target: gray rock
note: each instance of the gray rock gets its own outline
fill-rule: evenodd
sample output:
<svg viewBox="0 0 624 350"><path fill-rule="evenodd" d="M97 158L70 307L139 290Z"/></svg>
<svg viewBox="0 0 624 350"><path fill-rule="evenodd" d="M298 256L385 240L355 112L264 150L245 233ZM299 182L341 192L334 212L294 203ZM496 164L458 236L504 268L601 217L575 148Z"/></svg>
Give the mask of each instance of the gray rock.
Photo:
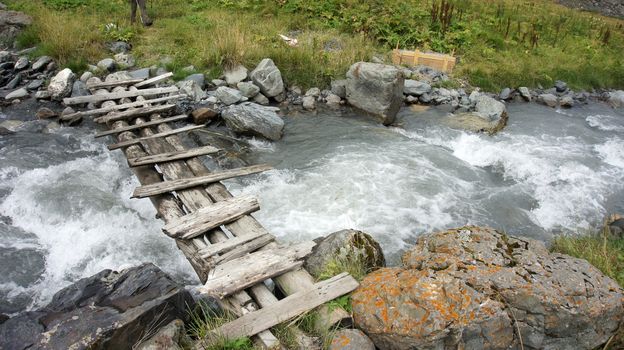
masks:
<svg viewBox="0 0 624 350"><path fill-rule="evenodd" d="M196 69L194 65L190 65L181 69L181 71L186 73L190 74L196 71Z"/></svg>
<svg viewBox="0 0 624 350"><path fill-rule="evenodd" d="M447 231L420 235L414 247L403 254L402 267L382 268L367 276L352 295L353 315L356 326L367 334L379 349L527 349L594 349L606 343L617 331L624 318L623 289L586 261L560 254L550 253L543 243L532 239L512 237L491 229L468 226ZM518 332L522 335L522 347L519 340Z"/></svg>
<svg viewBox="0 0 624 350"><path fill-rule="evenodd" d="M573 97L574 96L568 95L561 97L559 102L561 107L567 108L571 108L575 105L575 101Z"/></svg>
<svg viewBox="0 0 624 350"><path fill-rule="evenodd" d="M248 72L247 68L241 65L236 66L225 70L224 74L226 83L231 86L236 86L240 82L244 81L248 76Z"/></svg>
<svg viewBox="0 0 624 350"><path fill-rule="evenodd" d="M423 94L431 92L432 88L428 83L409 79L404 81L403 93L407 95L416 96L420 96Z"/></svg>
<svg viewBox="0 0 624 350"><path fill-rule="evenodd" d="M111 72L115 70L116 68L116 64L114 59L110 58L107 58L102 60L97 63L97 67L99 70Z"/></svg>
<svg viewBox="0 0 624 350"><path fill-rule="evenodd" d="M540 94L538 97L538 101L550 107L556 107L558 102L558 100L556 96L552 94Z"/></svg>
<svg viewBox="0 0 624 350"><path fill-rule="evenodd" d="M0 128L3 128L8 130L11 132L15 132L19 130L25 123L23 121L17 120L5 120L1 122L0 123Z"/></svg>
<svg viewBox="0 0 624 350"><path fill-rule="evenodd" d="M88 64L87 67L87 71L94 73L97 72L98 68L96 65Z"/></svg>
<svg viewBox="0 0 624 350"><path fill-rule="evenodd" d="M44 56L40 57L32 64L31 69L36 72L38 72L44 70L52 60L52 58L48 56Z"/></svg>
<svg viewBox="0 0 624 350"><path fill-rule="evenodd" d="M45 90L41 90L36 92L35 93L35 98L39 100L43 100L50 99L52 95L49 91Z"/></svg>
<svg viewBox="0 0 624 350"><path fill-rule="evenodd" d="M74 73L68 67L55 75L51 80L49 84L47 89L51 96L52 100L61 100L71 94L74 81L76 77Z"/></svg>
<svg viewBox="0 0 624 350"><path fill-rule="evenodd" d="M475 101L475 112L463 112L456 114L452 114L442 119L442 122L452 128L456 128L476 132L485 132L493 134L501 130L506 126L508 118L505 106L503 103L483 94L473 94L470 95Z"/></svg>
<svg viewBox="0 0 624 350"><path fill-rule="evenodd" d="M61 126L58 122L54 121L49 122L42 131L44 133L52 133L60 129L61 127Z"/></svg>
<svg viewBox="0 0 624 350"><path fill-rule="evenodd" d="M361 331L357 329L342 329L337 331L336 331L332 338L331 344L329 346L329 350L376 350L374 343Z"/></svg>
<svg viewBox="0 0 624 350"><path fill-rule="evenodd" d="M316 109L316 98L313 96L304 96L302 99L302 104L304 109L308 110L312 110Z"/></svg>
<svg viewBox="0 0 624 350"><path fill-rule="evenodd" d="M15 11L0 11L0 47L12 47L15 39L22 30L24 28L32 23L32 18L24 13Z"/></svg>
<svg viewBox="0 0 624 350"><path fill-rule="evenodd" d="M253 102L254 102L261 105L268 105L270 101L269 100L268 98L261 93L258 93L257 95L253 97Z"/></svg>
<svg viewBox="0 0 624 350"><path fill-rule="evenodd" d="M411 95L407 95L405 99L405 102L409 104L414 104L418 102L419 100L419 98Z"/></svg>
<svg viewBox="0 0 624 350"><path fill-rule="evenodd" d="M24 88L20 88L20 89L14 91L10 93L5 96L5 100L10 100L21 99L29 96L29 92Z"/></svg>
<svg viewBox="0 0 624 350"><path fill-rule="evenodd" d="M608 102L613 108L615 108L624 107L624 91L622 90L617 90L619 91L614 91L609 93Z"/></svg>
<svg viewBox="0 0 624 350"><path fill-rule="evenodd" d="M341 79L343 80L335 80L331 81L331 89L332 93L338 96L342 99L346 99L346 79Z"/></svg>
<svg viewBox="0 0 624 350"><path fill-rule="evenodd" d="M526 87L519 87L518 90L522 98L526 101L530 102L531 100L531 95L530 90Z"/></svg>
<svg viewBox="0 0 624 350"><path fill-rule="evenodd" d="M244 103L230 106L222 112L222 117L225 121L227 126L235 132L244 134L259 135L271 140L278 140L281 138L284 125L283 121L275 112L273 108L266 107L253 103Z"/></svg>
<svg viewBox="0 0 624 350"><path fill-rule="evenodd" d="M223 86L218 88L217 89L215 95L220 101L226 105L231 105L239 102L243 97L242 93L238 90Z"/></svg>
<svg viewBox="0 0 624 350"><path fill-rule="evenodd" d="M30 61L29 61L28 57L22 56L23 57L19 57L16 63L15 62L14 69L17 70L21 70L26 69L29 65Z"/></svg>
<svg viewBox="0 0 624 350"><path fill-rule="evenodd" d="M453 100L453 96L450 90L449 90L445 88L434 88L431 93L433 101L437 104L444 104L452 101Z"/></svg>
<svg viewBox="0 0 624 350"><path fill-rule="evenodd" d="M250 82L240 82L235 86L241 91L242 95L248 98L252 98L256 96L260 92L260 88L254 84Z"/></svg>
<svg viewBox="0 0 624 350"><path fill-rule="evenodd" d="M431 95L426 93L419 97L419 101L424 104L429 104L432 100Z"/></svg>
<svg viewBox="0 0 624 350"><path fill-rule="evenodd" d="M116 61L117 66L124 68L127 68L134 67L136 63L136 61L132 54L124 53L119 53L114 56L115 63Z"/></svg>
<svg viewBox="0 0 624 350"><path fill-rule="evenodd" d="M37 79L32 81L26 86L27 90L32 91L37 90L42 86L43 86L44 81L41 79Z"/></svg>
<svg viewBox="0 0 624 350"><path fill-rule="evenodd" d="M189 293L151 263L118 272L105 270L93 276L80 280L56 293L48 305L37 311L23 313L0 324L0 348L20 350L28 348L35 349L130 349L148 333L160 325L165 325L176 319L185 319L187 304L192 307L193 301Z"/></svg>
<svg viewBox="0 0 624 350"><path fill-rule="evenodd" d="M283 92L275 96L273 96L273 98L276 102L280 103L286 100L286 96L287 98L285 91L283 91Z"/></svg>
<svg viewBox="0 0 624 350"><path fill-rule="evenodd" d="M117 54L118 53L126 53L130 51L131 50L131 46L127 43L122 41L115 41L107 44L108 47L110 51Z"/></svg>
<svg viewBox="0 0 624 350"><path fill-rule="evenodd" d="M199 87L203 89L205 86L205 77L203 73L195 73L197 74L192 74L186 77L184 80L191 80L195 81L198 85Z"/></svg>
<svg viewBox="0 0 624 350"><path fill-rule="evenodd" d="M477 98L475 108L476 112L482 115L489 121L495 121L497 122L506 115L506 109L505 104L490 97L482 94Z"/></svg>
<svg viewBox="0 0 624 350"><path fill-rule="evenodd" d="M315 97L315 98L320 96L321 92L319 88L311 88L306 91L305 96L310 96Z"/></svg>
<svg viewBox="0 0 624 350"><path fill-rule="evenodd" d="M560 80L557 80L554 85L556 92L557 92L561 93L567 91L568 88L566 83Z"/></svg>
<svg viewBox="0 0 624 350"><path fill-rule="evenodd" d="M105 82L114 82L128 80L133 79L127 71L120 71L118 72L112 73L107 75L105 79ZM123 89L123 87L117 87L112 90L114 90L118 88Z"/></svg>
<svg viewBox="0 0 624 350"><path fill-rule="evenodd" d="M263 95L267 97L274 97L284 92L284 86L281 73L272 60L268 58L264 58L250 74L251 79L260 89Z"/></svg>
<svg viewBox="0 0 624 350"><path fill-rule="evenodd" d="M72 88L71 97L87 96L91 94L85 83L80 80L76 80L73 84Z"/></svg>
<svg viewBox="0 0 624 350"><path fill-rule="evenodd" d="M227 86L227 84L224 80L218 79L214 79L212 80L211 81L212 85L214 85L216 87Z"/></svg>
<svg viewBox="0 0 624 350"><path fill-rule="evenodd" d="M385 259L380 245L369 234L355 230L341 230L315 240L317 244L314 248L312 253L306 258L304 265L307 270L315 277L319 277L330 261L337 259L343 259L357 262L363 264L368 272L385 266Z"/></svg>
<svg viewBox="0 0 624 350"><path fill-rule="evenodd" d="M148 79L150 76L150 72L151 72L150 68L141 68L143 69L138 69L131 71L128 72L129 75L134 79Z"/></svg>
<svg viewBox="0 0 624 350"><path fill-rule="evenodd" d="M9 51L1 50L0 53L0 62L5 62L9 61L12 55L11 54Z"/></svg>
<svg viewBox="0 0 624 350"><path fill-rule="evenodd" d="M9 90L17 88L20 84L22 80L22 75L21 73L17 73L4 87L4 89L8 89Z"/></svg>
<svg viewBox="0 0 624 350"><path fill-rule="evenodd" d="M296 95L298 95L298 96L302 94L302 89L298 86L293 86L290 88L290 92Z"/></svg>
<svg viewBox="0 0 624 350"><path fill-rule="evenodd" d="M6 10L7 8L7 6L5 4L1 3L0 4L0 10Z"/></svg>
<svg viewBox="0 0 624 350"><path fill-rule="evenodd" d="M145 341L142 342L132 349L139 350L180 350L184 348L182 344L191 344L190 339L187 339L183 320L176 319L160 329L158 332Z"/></svg>
<svg viewBox="0 0 624 350"><path fill-rule="evenodd" d="M509 88L505 88L503 89L502 89L499 95L499 98L502 100L508 100L511 96L511 89Z"/></svg>
<svg viewBox="0 0 624 350"><path fill-rule="evenodd" d="M196 102L198 102L206 96L206 94L199 86L196 82L192 80L186 81L181 81L176 84L180 90L180 92L187 95L191 99Z"/></svg>
<svg viewBox="0 0 624 350"><path fill-rule="evenodd" d="M347 100L351 105L372 115L380 119L384 125L388 125L394 122L395 117L402 103L404 79L402 73L396 68L392 66L372 63L359 62L352 65L347 73L346 96Z"/></svg>
<svg viewBox="0 0 624 350"><path fill-rule="evenodd" d="M84 82L85 84L90 78L94 77L93 73L89 71L85 71L80 77L80 81Z"/></svg>
<svg viewBox="0 0 624 350"><path fill-rule="evenodd" d="M332 93L325 98L326 102L326 104L332 106L336 107L336 106L340 105L340 104L342 100L339 96Z"/></svg>
<svg viewBox="0 0 624 350"><path fill-rule="evenodd" d="M58 113L46 107L42 107L40 108L39 108L35 115L37 119L48 119L53 118L58 116Z"/></svg>

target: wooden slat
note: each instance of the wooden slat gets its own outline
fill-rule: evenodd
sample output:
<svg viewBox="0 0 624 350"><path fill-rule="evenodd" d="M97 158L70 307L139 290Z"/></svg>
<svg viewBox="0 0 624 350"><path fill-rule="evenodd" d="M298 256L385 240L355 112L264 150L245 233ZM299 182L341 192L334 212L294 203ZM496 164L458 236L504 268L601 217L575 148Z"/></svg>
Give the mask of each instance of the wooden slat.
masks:
<svg viewBox="0 0 624 350"><path fill-rule="evenodd" d="M219 149L211 146L205 146L183 151L177 151L165 153L138 158L132 158L128 159L128 164L132 167L161 163L164 163L177 160L181 160L204 155L216 153L220 151Z"/></svg>
<svg viewBox="0 0 624 350"><path fill-rule="evenodd" d="M118 128L96 134L94 138L99 138L105 136L121 133L122 132L135 130L156 125L163 123L173 122L187 119L189 117L185 115L180 115L162 119L157 120L141 124L123 127Z"/></svg>
<svg viewBox="0 0 624 350"><path fill-rule="evenodd" d="M217 266L209 275L208 279L204 286L199 289L201 293L206 293L221 298L277 275L281 274L301 266L304 262L300 260L310 254L316 243L312 241L308 241L300 243L278 247L270 250L260 251L229 261Z"/></svg>
<svg viewBox="0 0 624 350"><path fill-rule="evenodd" d="M62 120L70 120L76 117L93 116L105 114L113 111L126 109L134 107L144 107L150 104L158 103L166 101L176 100L186 95L180 94L175 95L140 101L133 102L124 104L114 105L109 107L105 107L97 109L82 111L70 114L65 115L60 118Z"/></svg>
<svg viewBox="0 0 624 350"><path fill-rule="evenodd" d="M211 257L216 254L220 254L231 250L241 245L262 237L262 236L266 236L270 237L275 238L274 236L269 234L256 233L248 236L236 237L228 240L211 245L201 250L200 251L201 256L206 259Z"/></svg>
<svg viewBox="0 0 624 350"><path fill-rule="evenodd" d="M296 293L285 298L265 308L247 314L218 328L210 333L213 336L223 336L229 339L235 339L253 335L277 325L301 314L311 310L327 302L351 292L357 288L359 284L355 279L346 273L342 273L330 279L314 284L312 289ZM203 342L198 342L196 349L201 348ZM205 342L210 342L209 337Z"/></svg>
<svg viewBox="0 0 624 350"><path fill-rule="evenodd" d="M134 86L138 88L140 88L148 86L164 81L173 76L173 73L169 72L164 74L163 74L136 84Z"/></svg>
<svg viewBox="0 0 624 350"><path fill-rule="evenodd" d="M100 123L104 123L113 122L119 120L124 120L130 118L141 116L166 112L172 109L177 105L174 104L168 104L164 105L161 105L144 107L140 108L129 109L125 111L111 113L94 119L94 121Z"/></svg>
<svg viewBox="0 0 624 350"><path fill-rule="evenodd" d="M143 198L163 193L185 189L208 184L230 178L248 175L267 171L272 169L271 166L263 164L217 172L208 175L189 178L184 178L175 180L165 181L159 184L155 184L147 186L141 186L135 189L132 198Z"/></svg>
<svg viewBox="0 0 624 350"><path fill-rule="evenodd" d="M212 205L205 207L199 209L178 219L171 221L161 229L169 236L178 238L189 239L197 236L221 225L234 221L244 215L257 211L260 208L257 199L251 196L242 196L225 201L218 202Z"/></svg>
<svg viewBox="0 0 624 350"><path fill-rule="evenodd" d="M204 259L210 266L215 266L222 263L241 257L257 250L271 243L275 240L275 237L269 234L264 234L255 239L245 243L241 244L233 249L225 253L215 256Z"/></svg>
<svg viewBox="0 0 624 350"><path fill-rule="evenodd" d="M104 82L93 84L86 84L87 88L91 90L100 89L107 89L112 87L123 86L131 85L139 83L145 80L144 78L139 78L137 79L133 79L125 80L110 82Z"/></svg>
<svg viewBox="0 0 624 350"><path fill-rule="evenodd" d="M132 145L141 143L142 141L160 138L184 132L186 132L206 127L204 125L193 125L184 127L165 132L159 133L144 137L134 139L109 145L107 149L112 150Z"/></svg>
<svg viewBox="0 0 624 350"><path fill-rule="evenodd" d="M63 103L66 105L80 104L85 103L92 103L100 102L108 100L116 100L124 98L128 98L140 96L150 96L168 93L177 92L178 88L174 86L169 87L158 88L130 91L122 91L114 93L98 94L86 96L82 96L70 98L63 99Z"/></svg>

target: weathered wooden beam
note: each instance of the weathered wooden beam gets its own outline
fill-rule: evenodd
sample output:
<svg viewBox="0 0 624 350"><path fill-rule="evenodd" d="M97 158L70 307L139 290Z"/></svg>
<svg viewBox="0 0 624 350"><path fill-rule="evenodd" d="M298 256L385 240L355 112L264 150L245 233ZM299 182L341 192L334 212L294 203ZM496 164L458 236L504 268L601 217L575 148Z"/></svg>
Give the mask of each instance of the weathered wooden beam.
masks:
<svg viewBox="0 0 624 350"><path fill-rule="evenodd" d="M300 260L310 254L313 248L316 244L312 241L295 244L282 246L269 250L258 251L224 263L217 266L212 270L205 285L199 289L201 293L206 293L221 298L270 278L301 266L304 262Z"/></svg>
<svg viewBox="0 0 624 350"><path fill-rule="evenodd" d="M152 99L147 100L143 100L124 104L114 105L107 107L100 108L91 110L83 111L65 115L60 118L62 120L70 120L76 117L93 116L105 114L113 111L126 109L136 107L144 107L151 104L158 103L166 101L176 100L186 95L180 94L174 95Z"/></svg>
<svg viewBox="0 0 624 350"><path fill-rule="evenodd" d="M268 235L260 233L257 233L252 235L240 237L236 237L222 242L211 245L205 248L200 251L201 257L207 259L217 254L221 254L230 251L235 248L241 245L260 238L260 241L267 241L264 236L272 240L276 238L272 235Z"/></svg>
<svg viewBox="0 0 624 350"><path fill-rule="evenodd" d="M257 199L251 196L241 196L225 201L218 202L214 204L197 210L180 218L167 223L162 229L167 235L177 238L189 239L195 237L224 224L234 221L244 215L257 211L260 207Z"/></svg>
<svg viewBox="0 0 624 350"><path fill-rule="evenodd" d="M153 155L137 158L132 158L128 159L128 164L132 167L151 164L164 163L177 160L181 160L204 155L212 154L216 153L220 151L219 149L211 146L204 146L185 151L176 151Z"/></svg>
<svg viewBox="0 0 624 350"><path fill-rule="evenodd" d="M99 133L95 135L95 138L98 138L123 132L135 130L160 124L165 123L178 121L188 119L188 116L184 114L185 115L180 115L148 122L142 124L122 127Z"/></svg>
<svg viewBox="0 0 624 350"><path fill-rule="evenodd" d="M108 114L94 119L95 122L100 123L107 123L130 118L158 113L163 113L175 108L176 104L167 104L165 105L149 106L145 107L129 109L124 111L118 112L112 112Z"/></svg>
<svg viewBox="0 0 624 350"><path fill-rule="evenodd" d="M152 96L161 94L177 92L178 88L174 86L169 87L157 88L138 90L126 91L122 91L110 93L105 93L86 96L73 97L63 99L63 103L66 105L70 105L94 102L92 103L100 102L108 100L116 100L124 98L128 98L140 96Z"/></svg>
<svg viewBox="0 0 624 350"><path fill-rule="evenodd" d="M174 75L171 71L167 73L163 74L136 84L133 87L140 88L152 85L166 80Z"/></svg>
<svg viewBox="0 0 624 350"><path fill-rule="evenodd" d="M164 137L194 130L199 129L205 127L205 125L191 125L193 126L188 126L176 129L166 132L154 134L150 136L143 137L114 144L109 145L108 148L110 150L121 148L140 143L147 140L151 140Z"/></svg>
<svg viewBox="0 0 624 350"><path fill-rule="evenodd" d="M119 86L124 86L136 84L141 82L145 80L144 78L138 78L140 79L135 79L123 80L111 82L104 82L92 84L87 83L86 85L88 89L92 90L99 89L106 89Z"/></svg>
<svg viewBox="0 0 624 350"><path fill-rule="evenodd" d="M202 176L165 181L159 184L155 184L147 186L141 186L136 188L131 198L142 198L163 193L185 189L207 184L235 177L239 177L271 170L273 168L268 165L255 165L251 166L221 171Z"/></svg>
<svg viewBox="0 0 624 350"><path fill-rule="evenodd" d="M255 251L261 248L274 241L275 237L269 234L265 234L245 243L239 245L233 249L221 254L212 256L204 259L210 266L214 266L243 256Z"/></svg>
<svg viewBox="0 0 624 350"><path fill-rule="evenodd" d="M200 350L205 342L210 342L210 336L222 336L229 339L236 339L242 337L251 336L313 309L329 301L351 292L357 288L359 284L355 279L346 273L342 273L330 279L313 284L312 289L296 293L285 298L265 308L249 313L214 330L211 333L207 338L197 343L195 348Z"/></svg>

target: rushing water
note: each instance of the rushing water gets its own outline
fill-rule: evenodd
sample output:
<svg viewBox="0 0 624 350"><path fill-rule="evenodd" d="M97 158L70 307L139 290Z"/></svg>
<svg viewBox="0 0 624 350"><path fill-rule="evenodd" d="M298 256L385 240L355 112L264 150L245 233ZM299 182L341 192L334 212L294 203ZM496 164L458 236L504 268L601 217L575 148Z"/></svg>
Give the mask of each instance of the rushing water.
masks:
<svg viewBox="0 0 624 350"><path fill-rule="evenodd" d="M392 263L420 233L472 223L486 225L546 240L555 232L575 232L597 226L607 212L624 212L624 113L598 104L561 111L531 104L511 104L508 108L511 120L505 131L493 137L449 129L439 123L444 111L433 109L417 112L405 107L399 117L400 127L387 128L357 116L328 111L286 117L285 138L275 143L256 141L248 160L255 163L268 162L277 170L227 183L235 193L251 193L260 196L262 210L255 215L271 231L282 239L294 241L313 238L342 228L357 228L373 234L382 244ZM92 127L62 129L44 134L40 122L29 122L26 129L11 135L0 136L0 312L10 313L44 304L57 290L79 278L91 275L105 268L119 269L143 262L153 262L182 281L195 281L193 272L172 241L160 232L161 225L149 200L130 200L130 193L137 184L119 151L107 151L104 140L94 141Z"/></svg>

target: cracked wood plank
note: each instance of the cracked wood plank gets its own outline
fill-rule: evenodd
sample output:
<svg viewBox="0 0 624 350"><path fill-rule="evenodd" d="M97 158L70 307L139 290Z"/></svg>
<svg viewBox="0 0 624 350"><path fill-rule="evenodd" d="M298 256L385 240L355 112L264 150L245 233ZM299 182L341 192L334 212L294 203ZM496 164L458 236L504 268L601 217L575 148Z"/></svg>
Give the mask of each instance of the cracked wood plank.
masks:
<svg viewBox="0 0 624 350"><path fill-rule="evenodd" d="M182 160L194 157L216 153L220 151L220 149L210 146L203 146L205 147L200 147L189 150L181 151L176 151L154 155L147 156L138 158L128 158L128 164L132 167L162 163L170 162L177 160Z"/></svg>

